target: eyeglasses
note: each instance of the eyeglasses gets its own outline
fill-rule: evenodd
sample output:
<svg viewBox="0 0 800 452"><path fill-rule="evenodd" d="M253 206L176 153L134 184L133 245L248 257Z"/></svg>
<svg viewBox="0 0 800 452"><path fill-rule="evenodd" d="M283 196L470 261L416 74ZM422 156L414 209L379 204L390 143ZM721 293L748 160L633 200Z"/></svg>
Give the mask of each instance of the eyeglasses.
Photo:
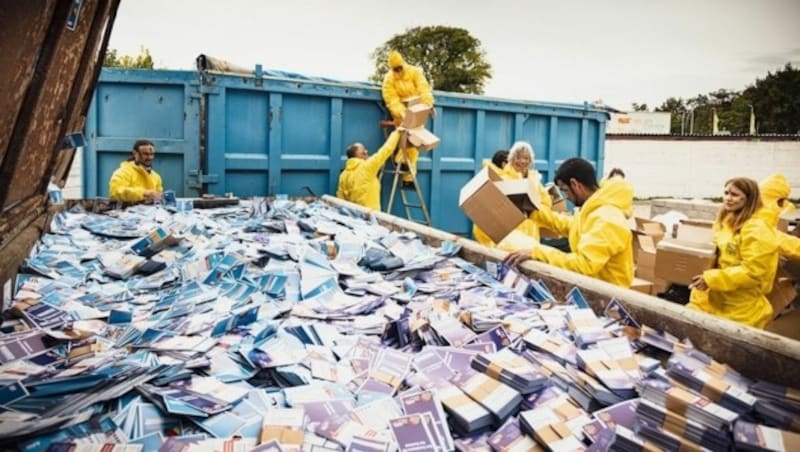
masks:
<svg viewBox="0 0 800 452"><path fill-rule="evenodd" d="M403 66L396 66L391 69L395 72L401 72L403 70Z"/></svg>

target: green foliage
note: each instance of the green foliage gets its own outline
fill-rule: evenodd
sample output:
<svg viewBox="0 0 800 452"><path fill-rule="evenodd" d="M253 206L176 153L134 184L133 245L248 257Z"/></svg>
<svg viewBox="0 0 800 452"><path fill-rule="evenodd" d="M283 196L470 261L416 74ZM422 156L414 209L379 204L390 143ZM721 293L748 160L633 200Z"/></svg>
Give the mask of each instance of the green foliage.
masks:
<svg viewBox="0 0 800 452"><path fill-rule="evenodd" d="M140 54L136 56L124 55L118 56L116 49L111 48L107 49L104 59L103 64L104 67L114 67L132 69L154 69L154 64L149 49L140 46Z"/></svg>
<svg viewBox="0 0 800 452"><path fill-rule="evenodd" d="M632 111L636 111L637 112L641 111L644 112L648 111L648 107L646 103L641 104L637 103L633 102L635 103L632 103Z"/></svg>
<svg viewBox="0 0 800 452"><path fill-rule="evenodd" d="M485 84L491 77L491 66L486 60L486 53L481 47L481 42L464 29L444 26L425 26L408 29L404 33L395 35L372 52L370 56L374 60L375 70L370 77L371 81L381 83L388 69L386 64L389 52L394 49L400 52L407 63L421 67L434 89L445 91L478 94L483 94Z"/></svg>
<svg viewBox="0 0 800 452"><path fill-rule="evenodd" d="M800 69L795 68L789 63L774 73L768 72L764 79L757 79L755 83L741 92L722 89L706 94L701 94L689 99L670 97L654 111L672 112L671 133L681 133L682 124L684 133L712 133L713 110L717 112L720 131L727 131L734 134L748 134L750 129L751 108L755 115L758 133L776 133L793 134L800 133Z"/></svg>

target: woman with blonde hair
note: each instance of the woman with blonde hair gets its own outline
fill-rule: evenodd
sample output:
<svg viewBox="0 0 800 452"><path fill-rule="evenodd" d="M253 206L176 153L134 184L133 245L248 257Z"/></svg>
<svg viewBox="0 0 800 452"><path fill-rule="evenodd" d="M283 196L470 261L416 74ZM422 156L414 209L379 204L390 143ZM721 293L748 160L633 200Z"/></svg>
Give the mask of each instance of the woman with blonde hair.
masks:
<svg viewBox="0 0 800 452"><path fill-rule="evenodd" d="M763 206L757 182L751 179L739 177L726 182L722 206L713 227L717 256L714 267L693 278L691 298L688 307L755 327L763 329L772 318L773 310L765 295L771 291L778 264L779 246L775 228L766 222L762 211Z"/></svg>

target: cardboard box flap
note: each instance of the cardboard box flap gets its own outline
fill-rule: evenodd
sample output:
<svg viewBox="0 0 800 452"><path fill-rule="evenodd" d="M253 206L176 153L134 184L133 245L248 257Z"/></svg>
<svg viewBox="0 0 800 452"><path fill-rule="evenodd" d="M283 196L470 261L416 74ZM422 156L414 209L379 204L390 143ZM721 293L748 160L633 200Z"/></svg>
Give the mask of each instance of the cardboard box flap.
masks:
<svg viewBox="0 0 800 452"><path fill-rule="evenodd" d="M539 193L537 187L538 182L531 178L523 178L525 179L508 180L504 180L496 183L497 186L506 197L511 200L518 209L527 214L533 211L541 209L541 202Z"/></svg>
<svg viewBox="0 0 800 452"><path fill-rule="evenodd" d="M676 231L675 238L682 241L700 243L711 243L713 240L713 223L705 220L681 220L676 226Z"/></svg>
<svg viewBox="0 0 800 452"><path fill-rule="evenodd" d="M500 242L520 224L525 220L526 216L505 196L494 182L502 179L491 168L485 167L462 188L459 194L459 206L466 215L471 220L496 243Z"/></svg>
<svg viewBox="0 0 800 452"><path fill-rule="evenodd" d="M656 247L655 242L652 236L643 233L639 231L634 231L634 243L636 248L647 253L656 253Z"/></svg>
<svg viewBox="0 0 800 452"><path fill-rule="evenodd" d="M405 115L403 119L402 126L409 129L424 127L432 111L432 107L426 105L421 103L417 103L408 107Z"/></svg>
<svg viewBox="0 0 800 452"><path fill-rule="evenodd" d="M411 145L415 147L420 151L429 151L435 148L440 143L440 139L435 135L423 127L416 127L418 128L408 129L407 134L407 142Z"/></svg>
<svg viewBox="0 0 800 452"><path fill-rule="evenodd" d="M657 246L657 250L665 250L681 252L682 253L694 255L702 257L714 257L716 248L712 243L698 243L683 241L675 239L664 239L659 242Z"/></svg>
<svg viewBox="0 0 800 452"><path fill-rule="evenodd" d="M642 218L636 217L635 220L636 226L636 230L644 233L648 235L657 236L663 236L666 232L666 227L662 223Z"/></svg>
<svg viewBox="0 0 800 452"><path fill-rule="evenodd" d="M502 180L501 176L495 173L488 165L480 170L476 175L461 188L459 195L459 206L462 206L466 200L477 192L483 185L488 183Z"/></svg>

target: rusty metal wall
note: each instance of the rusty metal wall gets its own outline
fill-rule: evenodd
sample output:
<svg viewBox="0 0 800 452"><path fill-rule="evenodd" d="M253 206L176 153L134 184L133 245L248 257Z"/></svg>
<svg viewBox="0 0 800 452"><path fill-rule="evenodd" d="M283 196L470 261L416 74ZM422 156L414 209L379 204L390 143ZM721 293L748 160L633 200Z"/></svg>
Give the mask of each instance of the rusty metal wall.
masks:
<svg viewBox="0 0 800 452"><path fill-rule="evenodd" d="M46 187L51 177L62 182L68 172L75 151L62 145L65 135L83 130L86 113L99 72L120 0L28 0L24 1L2 0L0 4L0 90L3 94L0 98L0 284L12 276L47 224Z"/></svg>

